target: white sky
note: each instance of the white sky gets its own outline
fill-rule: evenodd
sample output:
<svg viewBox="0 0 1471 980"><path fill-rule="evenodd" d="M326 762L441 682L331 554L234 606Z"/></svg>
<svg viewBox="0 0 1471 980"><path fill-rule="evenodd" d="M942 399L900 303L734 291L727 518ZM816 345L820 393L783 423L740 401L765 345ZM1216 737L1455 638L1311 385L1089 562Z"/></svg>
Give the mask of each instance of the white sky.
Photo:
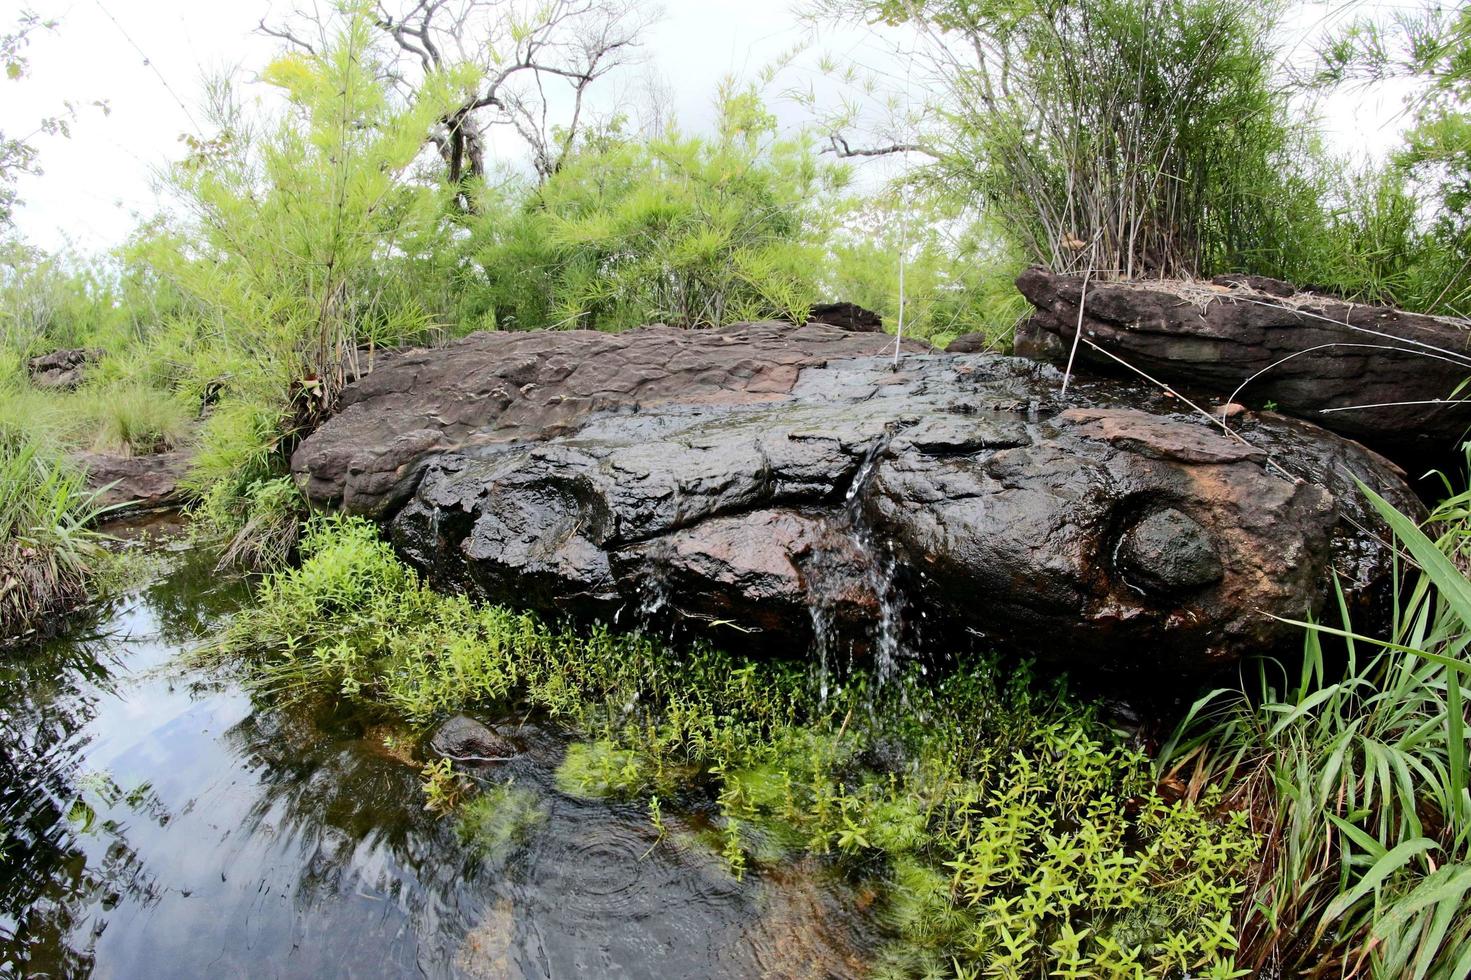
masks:
<svg viewBox="0 0 1471 980"><path fill-rule="evenodd" d="M31 132L39 118L59 113L66 99L80 104L106 98L111 115L81 107L71 139L37 136L44 176L23 178L17 225L23 238L46 249L102 250L125 239L141 217L153 216L164 204L153 188L156 170L182 155L180 134L199 131L197 101L203 76L238 66L249 77L271 59L280 42L253 33L259 19L275 20L288 10L285 0L69 0L0 0L0 31L7 30L21 8L61 21L56 32L39 35L29 49L32 75L17 83L0 82L0 132L18 136ZM752 79L765 63L807 36L787 0L665 0L665 17L645 38L645 66L608 89L629 92L643 84L637 74L661 80L673 95L676 115L688 129L708 123L712 97L719 80L731 73ZM1402 122L1399 92L1378 90L1338 96L1323 110L1332 145L1343 152L1381 153L1395 142ZM859 28L822 36L806 58L809 68L822 50L868 66L893 65L887 42ZM775 104L779 117L795 126L803 116L797 106ZM784 78L788 84L812 76L800 66ZM870 166L876 177L897 165L886 160ZM1303 20L1305 29L1319 23L1314 16Z"/></svg>

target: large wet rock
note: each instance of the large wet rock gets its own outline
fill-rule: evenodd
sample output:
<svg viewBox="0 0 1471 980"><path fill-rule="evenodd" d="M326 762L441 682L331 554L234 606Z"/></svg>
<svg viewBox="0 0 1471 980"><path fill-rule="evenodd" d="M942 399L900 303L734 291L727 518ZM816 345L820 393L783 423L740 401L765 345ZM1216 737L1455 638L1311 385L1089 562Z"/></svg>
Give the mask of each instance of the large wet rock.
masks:
<svg viewBox="0 0 1471 980"><path fill-rule="evenodd" d="M374 371L344 390L337 415L294 454L291 468L311 500L357 513L386 516L412 493L425 463L444 452L479 445L546 439L574 432L591 413L613 409L651 408L663 404L745 404L786 399L803 368L832 359L878 353L893 344L888 336L846 332L829 326L794 327L788 323L766 322L723 331L690 331L658 326L619 335L589 331L482 332L437 351L414 351L381 360ZM906 350L925 350L928 345L908 344Z"/></svg>
<svg viewBox="0 0 1471 980"><path fill-rule="evenodd" d="M1394 466L1354 443L1300 421L1269 414L1239 413L1229 433L1156 392L1117 381L1078 379L1061 400L1059 371L1024 360L992 355L907 354L898 370L861 347L889 342L829 328L757 325L698 335L653 329L610 338L586 334L480 335L440 351L397 358L349 390L348 408L301 445L292 466L313 501L383 518L399 551L440 586L547 612L700 632L727 646L890 657L907 648L1011 647L1075 666L1134 671L1154 682L1301 641L1297 630L1273 617L1297 619L1324 611L1335 570L1364 625L1380 613L1390 561L1384 528L1355 492L1358 477L1407 510L1418 506Z"/></svg>
<svg viewBox="0 0 1471 980"><path fill-rule="evenodd" d="M1458 392L1471 373L1471 331L1464 322L1298 292L1291 285L1260 277L1238 276L1207 283L1151 282L1089 282L1082 312L1082 339L1076 350L1076 366L1128 374L1117 358L1163 382L1222 399L1276 407L1407 460L1442 459L1471 428L1471 407ZM1061 363L1069 359L1079 320L1082 277L1056 275L1035 267L1018 278L1018 287L1038 311L1017 331L1016 353Z"/></svg>

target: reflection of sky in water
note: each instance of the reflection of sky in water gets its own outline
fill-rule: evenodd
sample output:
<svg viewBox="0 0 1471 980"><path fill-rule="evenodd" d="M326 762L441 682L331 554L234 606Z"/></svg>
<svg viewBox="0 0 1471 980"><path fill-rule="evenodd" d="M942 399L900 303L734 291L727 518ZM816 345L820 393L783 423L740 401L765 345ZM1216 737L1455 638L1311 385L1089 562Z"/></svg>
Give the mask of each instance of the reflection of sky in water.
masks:
<svg viewBox="0 0 1471 980"><path fill-rule="evenodd" d="M357 720L326 704L254 708L240 689L166 669L178 650L243 595L202 568L187 566L107 613L97 645L113 662L111 682L94 683L74 673L79 644L58 643L22 658L19 676L0 677L0 704L34 697L0 719L19 726L46 716L62 749L0 769L0 818L13 828L33 818L0 868L0 973L92 974L99 977L426 976L509 977L713 977L845 975L852 953L821 926L841 916L831 895L808 888L778 890L730 880L721 862L684 832L656 846L646 815L638 808L579 802L556 793L552 774L562 749L558 738L533 732L520 759L493 772L533 795L542 818L530 838L493 862L459 840L452 822L425 812L416 769L390 757ZM60 820L79 789L96 816ZM56 774L49 797L34 791L31 767ZM34 843L46 824L49 815L51 848Z"/></svg>

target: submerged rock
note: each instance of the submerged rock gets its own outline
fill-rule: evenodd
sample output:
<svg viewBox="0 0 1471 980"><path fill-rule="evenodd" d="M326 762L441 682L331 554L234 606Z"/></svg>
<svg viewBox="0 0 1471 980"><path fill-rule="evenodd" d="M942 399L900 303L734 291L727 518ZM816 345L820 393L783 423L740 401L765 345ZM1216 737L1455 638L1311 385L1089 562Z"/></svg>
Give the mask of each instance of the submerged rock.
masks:
<svg viewBox="0 0 1471 980"><path fill-rule="evenodd" d="M312 501L385 519L398 550L440 586L532 609L703 633L728 646L889 658L918 644L932 650L975 644L1014 648L1075 667L1135 672L1157 682L1300 641L1297 629L1280 621L1323 611L1337 570L1356 614L1375 616L1391 566L1384 527L1356 493L1357 477L1406 510L1419 507L1396 467L1361 446L1298 420L1244 411L1224 429L1153 390L1118 381L1075 379L1064 402L1059 371L1029 361L993 355L907 354L897 371L875 351L889 340L810 325L799 330L756 324L697 335L657 329L621 334L481 334L441 350L399 357L350 389L345 410L300 446L292 466Z"/></svg>
<svg viewBox="0 0 1471 980"><path fill-rule="evenodd" d="M67 389L76 387L83 381L87 366L101 359L102 352L94 349L62 349L28 359L27 364L28 375L35 386L52 389Z"/></svg>
<svg viewBox="0 0 1471 980"><path fill-rule="evenodd" d="M516 745L487 726L465 715L456 715L443 722L435 731L430 740L430 749L438 756L461 762L478 763L508 761L518 753Z"/></svg>
<svg viewBox="0 0 1471 980"><path fill-rule="evenodd" d="M1471 372L1471 330L1465 322L1299 292L1287 283L1253 276L1227 276L1210 283L1154 282L1092 282L1088 287L1080 321L1086 342L1076 345L1076 365L1127 374L1114 356L1164 382L1229 400L1276 407L1341 434L1366 441L1401 460L1438 458L1453 450L1471 427L1471 406L1458 393ZM1061 364L1071 355L1078 322L1083 279L1031 268L1018 279L1018 287L1037 310L1017 333L1017 353Z"/></svg>

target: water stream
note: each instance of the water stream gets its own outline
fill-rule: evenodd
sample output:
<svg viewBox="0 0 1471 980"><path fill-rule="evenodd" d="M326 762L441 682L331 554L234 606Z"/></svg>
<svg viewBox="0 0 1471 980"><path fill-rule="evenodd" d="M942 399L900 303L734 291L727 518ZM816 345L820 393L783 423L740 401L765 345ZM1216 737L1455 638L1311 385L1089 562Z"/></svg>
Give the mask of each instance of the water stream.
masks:
<svg viewBox="0 0 1471 980"><path fill-rule="evenodd" d="M246 690L228 671L180 667L179 656L250 598L241 582L215 574L204 556L179 553L151 584L94 611L60 640L0 655L0 935L0 977L443 977L814 978L860 976L864 929L834 884L808 868L792 867L734 879L689 823L667 817L670 833L658 839L644 810L558 793L553 774L567 743L564 734L523 725L525 752L487 777L492 786L511 786L521 814L516 835L490 846L425 808L418 767L381 721L350 714L331 698L285 705Z"/></svg>

